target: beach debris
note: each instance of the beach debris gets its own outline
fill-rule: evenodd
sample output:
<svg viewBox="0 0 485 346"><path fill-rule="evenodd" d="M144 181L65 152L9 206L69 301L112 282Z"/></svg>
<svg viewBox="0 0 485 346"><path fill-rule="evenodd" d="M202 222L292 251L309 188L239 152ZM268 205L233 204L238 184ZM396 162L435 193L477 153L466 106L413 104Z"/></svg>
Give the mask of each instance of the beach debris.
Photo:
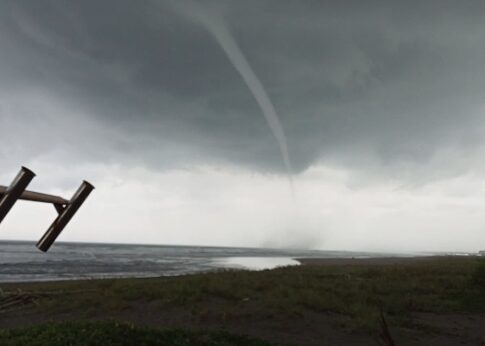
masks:
<svg viewBox="0 0 485 346"><path fill-rule="evenodd" d="M47 252L60 234L93 190L95 186L84 180L79 188L70 200L57 196L25 190L35 176L35 173L23 166L18 174L11 184L7 187L0 185L0 224L13 207L17 200L22 200L45 203L53 204L58 213L57 217L36 245L40 251Z"/></svg>
<svg viewBox="0 0 485 346"><path fill-rule="evenodd" d="M32 304L38 305L37 299L41 299L42 295L25 292L20 289L14 292L6 292L0 291L0 313L8 311L21 307Z"/></svg>

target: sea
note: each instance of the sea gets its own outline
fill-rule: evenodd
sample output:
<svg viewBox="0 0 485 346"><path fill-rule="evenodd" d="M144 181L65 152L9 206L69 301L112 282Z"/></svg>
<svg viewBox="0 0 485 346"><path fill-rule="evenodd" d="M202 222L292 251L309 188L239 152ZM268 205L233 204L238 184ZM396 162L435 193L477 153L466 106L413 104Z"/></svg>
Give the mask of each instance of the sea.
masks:
<svg viewBox="0 0 485 346"><path fill-rule="evenodd" d="M337 251L249 248L194 246L153 245L121 244L77 243L57 242L48 253L43 253L36 248L34 242L14 241L0 241L0 283L15 282L26 282L83 279L143 277L173 276L228 269L255 270L272 269L281 266L300 265L296 258L362 258L387 256L395 254Z"/></svg>

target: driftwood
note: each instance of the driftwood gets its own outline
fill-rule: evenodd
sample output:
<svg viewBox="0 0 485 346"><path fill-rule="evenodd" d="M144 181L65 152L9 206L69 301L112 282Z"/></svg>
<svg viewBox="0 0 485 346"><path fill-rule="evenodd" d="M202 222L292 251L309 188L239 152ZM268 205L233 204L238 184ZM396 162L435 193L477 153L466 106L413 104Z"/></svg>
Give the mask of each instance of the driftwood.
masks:
<svg viewBox="0 0 485 346"><path fill-rule="evenodd" d="M0 313L2 313L16 309L22 308L31 305L39 305L39 301L42 299L49 298L56 295L79 294L95 291L99 291L99 289L75 290L70 290L64 291L60 290L56 291L30 292L19 289L15 291L5 292L0 289Z"/></svg>
<svg viewBox="0 0 485 346"><path fill-rule="evenodd" d="M14 292L0 292L0 313L8 311L20 307L33 304L38 305L38 300L43 297L48 296L47 294L39 293L23 292L22 290L18 290Z"/></svg>

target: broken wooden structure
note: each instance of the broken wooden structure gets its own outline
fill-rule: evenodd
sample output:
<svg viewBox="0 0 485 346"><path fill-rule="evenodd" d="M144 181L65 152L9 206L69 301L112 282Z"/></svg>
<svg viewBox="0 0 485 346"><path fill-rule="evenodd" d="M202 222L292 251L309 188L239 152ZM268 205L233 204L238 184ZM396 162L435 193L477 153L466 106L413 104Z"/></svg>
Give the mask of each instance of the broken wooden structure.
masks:
<svg viewBox="0 0 485 346"><path fill-rule="evenodd" d="M57 217L43 236L36 245L40 251L47 252L51 246L87 198L95 187L85 180L70 200L57 196L25 190L36 175L31 171L23 166L17 176L8 187L0 186L0 224L11 209L18 200L23 200L53 204L58 213Z"/></svg>

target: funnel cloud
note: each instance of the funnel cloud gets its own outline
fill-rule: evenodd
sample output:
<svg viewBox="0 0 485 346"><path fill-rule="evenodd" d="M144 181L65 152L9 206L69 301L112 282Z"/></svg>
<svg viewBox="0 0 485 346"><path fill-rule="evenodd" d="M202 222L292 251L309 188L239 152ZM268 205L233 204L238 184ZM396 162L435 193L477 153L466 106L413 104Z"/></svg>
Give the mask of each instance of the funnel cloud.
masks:
<svg viewBox="0 0 485 346"><path fill-rule="evenodd" d="M240 74L250 90L259 105L270 128L280 148L282 157L289 176L291 176L292 171L291 167L286 138L282 125L273 105L262 84L251 68L248 62L231 34L225 25L220 21L206 19L204 23L209 30L214 36L236 69Z"/></svg>
<svg viewBox="0 0 485 346"><path fill-rule="evenodd" d="M260 107L263 114L279 147L284 165L286 169L292 192L294 195L292 175L292 169L288 149L287 139L283 127L273 104L261 82L251 67L233 36L220 16L212 15L201 6L193 3L189 6L176 6L182 13L203 25L213 36L227 56L229 60L242 78L251 92Z"/></svg>

